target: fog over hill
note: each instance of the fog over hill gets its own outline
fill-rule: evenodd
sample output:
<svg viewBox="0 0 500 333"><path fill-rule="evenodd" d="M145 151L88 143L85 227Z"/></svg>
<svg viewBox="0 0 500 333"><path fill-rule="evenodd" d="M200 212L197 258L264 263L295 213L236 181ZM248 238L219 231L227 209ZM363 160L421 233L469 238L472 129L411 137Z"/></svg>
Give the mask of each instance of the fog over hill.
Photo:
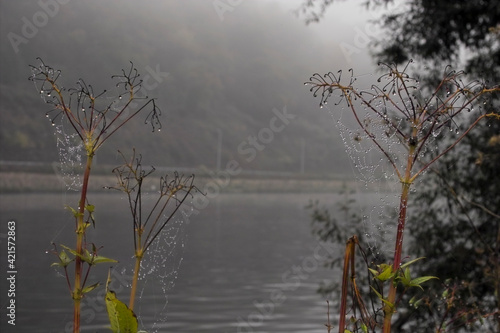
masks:
<svg viewBox="0 0 500 333"><path fill-rule="evenodd" d="M308 26L291 11L300 6L300 1L240 1L236 6L224 1L148 1L140 4L135 1L76 1L48 0L44 1L0 1L1 14L0 139L0 160L23 161L53 161L59 159L52 128L44 115L51 108L40 99L31 81L29 64L38 65L36 57L41 57L45 63L62 71L61 83L70 88L80 78L93 85L95 90L109 89L105 98L116 98L117 94L111 76L129 68L131 60L141 74L149 97L155 97L162 112L162 132L152 134L141 118L131 122L98 152L98 163L116 164L121 161L116 151L130 152L133 146L144 156L145 163L164 166L216 168L219 162L223 167L229 160L237 160L245 169L252 170L323 172L343 173L350 172L350 164L330 113L318 108L318 100L313 99L304 83L314 72L335 71L352 67L360 74L374 72L367 48L360 44L360 31L366 28L366 19L372 17L356 4L341 3L320 24ZM341 43L358 46L348 58L341 47Z"/></svg>

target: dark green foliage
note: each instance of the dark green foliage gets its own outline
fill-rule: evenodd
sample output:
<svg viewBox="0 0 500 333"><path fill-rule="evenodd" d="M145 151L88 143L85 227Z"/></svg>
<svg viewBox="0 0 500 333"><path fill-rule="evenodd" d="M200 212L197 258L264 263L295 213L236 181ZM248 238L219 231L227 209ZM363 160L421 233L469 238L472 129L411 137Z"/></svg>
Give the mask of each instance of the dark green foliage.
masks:
<svg viewBox="0 0 500 333"><path fill-rule="evenodd" d="M381 23L389 34L381 45L384 50L398 49L398 54L404 55L403 63L412 57L419 56L426 60L440 60L449 61L454 59L458 54L463 46L471 50L477 50L492 47L489 28L496 26L500 21L500 8L497 1L459 1L416 0L408 2L405 6L400 6L402 10L397 9L394 13L384 16Z"/></svg>
<svg viewBox="0 0 500 333"><path fill-rule="evenodd" d="M442 68L446 64L462 60L464 48L467 52L466 71L490 81L497 82L500 75L500 49L499 42L500 6L498 1L491 0L487 1L477 0L468 1L436 0L417 0L396 2L389 0L368 0L363 3L369 9L385 6L388 10L377 23L383 28L383 37L373 43L375 58L379 61L389 63L404 64L410 59L421 59L427 64L434 63L435 68ZM304 14L307 23L318 22L331 4L333 9L335 0L309 0L304 2L298 11ZM430 65L428 69L432 71L434 66Z"/></svg>
<svg viewBox="0 0 500 333"><path fill-rule="evenodd" d="M431 300L427 306L422 306L416 310L408 308L401 312L400 323L410 319L414 327L436 327L443 319L445 322L462 317L453 324L462 325L476 321L475 325L469 325L471 331L477 331L480 317L489 316L481 328L482 332L495 332L500 322L492 314L499 309L498 289L500 276L500 259L499 255L500 243L500 125L498 121L491 121L475 129L453 153L444 156L435 167L434 171L427 174L417 186L418 190L413 196L411 204L415 208L409 218L408 228L410 232L409 245L409 252L418 256L424 256L428 259L415 266L419 275L431 274L440 277L440 282L428 283L427 297ZM438 300L443 290L443 281L448 280L448 287L456 286L456 304L446 313ZM437 298L432 300L434 294Z"/></svg>

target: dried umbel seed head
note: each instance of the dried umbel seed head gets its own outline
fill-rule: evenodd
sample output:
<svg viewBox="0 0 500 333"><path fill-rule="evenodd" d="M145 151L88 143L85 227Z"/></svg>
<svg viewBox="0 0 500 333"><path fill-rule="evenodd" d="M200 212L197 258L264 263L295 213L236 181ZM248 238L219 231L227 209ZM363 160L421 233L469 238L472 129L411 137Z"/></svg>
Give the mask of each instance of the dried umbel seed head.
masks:
<svg viewBox="0 0 500 333"><path fill-rule="evenodd" d="M67 89L59 85L60 72L45 64L42 60L38 58L40 65L31 67L32 75L29 79L33 81L45 102L52 105L52 109L46 115L54 125L56 119L64 119L69 122L82 141L86 142L85 146L88 154L92 154L112 135L126 123L140 113L147 112L145 123L152 126L153 131L161 129L160 115L161 111L154 100L147 97L140 97L136 94L141 88L142 82L139 78L140 75L132 62L128 71L122 70L122 74L113 76L117 80L116 87L120 89L118 100L127 97L126 101L117 106L114 98L111 103L106 97L106 90L96 93L92 85L86 83L84 79L79 79L74 87Z"/></svg>
<svg viewBox="0 0 500 333"><path fill-rule="evenodd" d="M389 150L393 143L386 141L391 137L396 145L402 143L412 155L415 160L423 158L429 142L438 139L443 128L447 128L457 136L455 141L445 148L431 161L422 161L423 168L414 174L415 177L462 139L477 122L473 122L471 127L462 124L458 115L483 109L485 97L491 93L500 91L498 86L489 87L482 80L475 80L465 83L462 79L464 72L453 70L449 65L445 69L441 80L435 87L422 87L418 78L409 74L409 68L413 61L409 61L401 71L396 65L382 63L378 64L386 70L377 80L378 84L372 85L370 89L361 91L355 87L356 78L351 69L348 80L342 80L342 70L335 74L331 72L321 75L316 73L306 82L314 96L320 96L320 107L325 106L328 100L338 92L339 96L334 106L345 103L362 130L362 136L370 139L384 154L400 178L403 174L399 168L405 168L407 164L399 165L395 162L397 157ZM498 113L475 113L477 121L485 117L498 117ZM417 165L412 162L409 166Z"/></svg>

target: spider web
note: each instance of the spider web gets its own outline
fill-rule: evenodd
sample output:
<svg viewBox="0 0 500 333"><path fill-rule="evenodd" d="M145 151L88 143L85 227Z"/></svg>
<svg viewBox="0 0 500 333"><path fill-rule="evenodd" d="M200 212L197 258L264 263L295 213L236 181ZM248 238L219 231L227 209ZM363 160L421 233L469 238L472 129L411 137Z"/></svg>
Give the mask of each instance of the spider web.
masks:
<svg viewBox="0 0 500 333"><path fill-rule="evenodd" d="M59 179L65 186L67 190L76 191L80 190L82 185L82 180L81 176L83 169L82 154L83 156L83 144L77 133L68 134L64 126L64 116L62 116L61 120L58 124L54 124L55 130L54 134L56 138L56 144L58 151L59 161L58 165L54 165L54 170Z"/></svg>
<svg viewBox="0 0 500 333"><path fill-rule="evenodd" d="M396 123L397 127L404 131L409 127L407 119L395 118L393 110L384 103L379 103L380 115L376 114L358 100L352 101L360 122L369 130L368 135L354 119L351 108L346 106L343 100L334 105L322 105L332 117L342 140L345 150L351 162L352 171L357 182L357 191L363 207L362 222L366 244L375 256L382 259L393 254L401 190L401 184L396 171L380 148L383 148L399 170L405 170L407 161L407 150L396 134L387 124L388 118ZM449 130L445 129L432 133L425 147L420 153L421 158L429 151L437 149L438 139L448 135L456 135L460 132L457 127L450 126ZM418 184L411 187L411 192L415 192ZM379 147L372 141L372 137L376 139L380 146ZM398 103L408 103L408 101L401 101Z"/></svg>
<svg viewBox="0 0 500 333"><path fill-rule="evenodd" d="M186 233L183 219L178 219L170 221L165 228L151 245L148 249L144 258L141 263L141 267L139 281L141 287L138 293L138 303L136 309L136 313L139 319L141 328L149 332L160 332L167 320L167 316L168 295L174 287L183 258L183 254L186 240Z"/></svg>
<svg viewBox="0 0 500 333"><path fill-rule="evenodd" d="M82 158L83 152L83 144L77 133L70 129L73 133L69 134L65 127L65 117L63 113L51 119L50 110L45 116L51 121L51 125L55 128L54 133L56 140L56 146L58 150L59 161L58 165L53 164L54 171L59 179L65 186L67 190L77 191L81 189L82 181L80 175L83 168ZM52 89L45 89L43 85L40 85L35 78L33 81L36 91L38 91L41 99L48 104L53 97ZM54 70L50 69L48 74L53 74ZM34 68L32 77L36 76Z"/></svg>
<svg viewBox="0 0 500 333"><path fill-rule="evenodd" d="M341 137L346 152L349 157L353 174L356 180L356 189L363 211L362 216L365 244L376 256L385 256L392 250L391 245L394 239L397 196L396 186L397 178L393 169L386 161L382 153L371 141L367 134L362 131L357 124L353 124L348 110L336 105L335 110L325 106L335 121L335 125ZM361 193L372 193L368 196L361 196Z"/></svg>

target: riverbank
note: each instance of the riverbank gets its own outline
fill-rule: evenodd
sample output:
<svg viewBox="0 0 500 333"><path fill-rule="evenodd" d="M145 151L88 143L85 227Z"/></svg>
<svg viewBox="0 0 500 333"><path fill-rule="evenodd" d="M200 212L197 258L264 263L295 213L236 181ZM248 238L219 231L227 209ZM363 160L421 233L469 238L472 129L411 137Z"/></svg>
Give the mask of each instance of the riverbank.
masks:
<svg viewBox="0 0 500 333"><path fill-rule="evenodd" d="M354 178L350 179L341 175L325 175L281 174L245 174L229 177L219 176L215 173L205 170L196 171L195 185L202 191L216 187L218 191L237 193L252 192L263 192L267 193L282 192L306 193L311 192L321 193L330 192L337 192L344 188L359 188L360 185ZM21 171L2 171L0 175L0 193L36 192L59 192L79 188L80 178L61 173L51 172L45 172L41 173ZM113 187L116 183L116 176L97 173L91 176L89 191L110 191L104 187ZM160 175L173 175L173 172L167 173L158 173L158 177L151 175L145 184L145 189L154 191L158 187ZM377 183L372 185L374 190L382 185ZM183 173L188 175L191 173Z"/></svg>

